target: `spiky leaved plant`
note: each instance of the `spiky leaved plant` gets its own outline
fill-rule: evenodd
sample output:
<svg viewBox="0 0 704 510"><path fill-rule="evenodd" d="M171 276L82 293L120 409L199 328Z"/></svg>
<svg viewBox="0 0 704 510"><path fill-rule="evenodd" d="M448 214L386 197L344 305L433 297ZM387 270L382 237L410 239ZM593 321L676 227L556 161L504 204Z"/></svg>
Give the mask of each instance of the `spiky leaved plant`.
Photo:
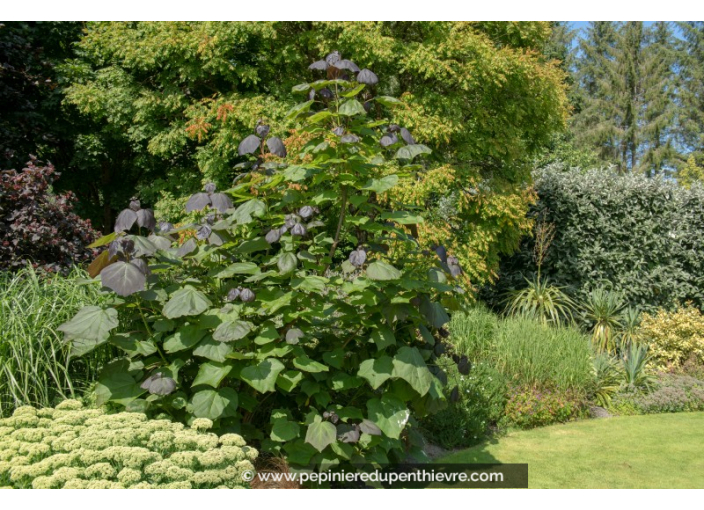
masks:
<svg viewBox="0 0 704 510"><path fill-rule="evenodd" d="M96 388L99 402L112 402L130 409L165 412L182 421L210 418L220 430L237 430L266 451L283 453L294 466L357 461L382 463L405 456L404 448L419 451L412 420L444 405L442 373L435 363L434 347L441 342L448 316L441 301L451 303L454 276L462 272L454 257L437 258L422 250L412 235L412 226L424 220L419 212L392 201L386 194L404 176L425 170L417 159L431 150L415 141L407 129L393 122L393 108L404 107L398 99L373 93L379 78L334 52L310 67L324 77L292 89L306 98L287 114L306 143L294 155L296 164L286 165L287 148L263 121L237 147L243 159L235 186L220 192L213 183L191 197L186 206L199 220L175 230L170 224L156 226L151 213L135 201L119 216L115 233L103 241L109 247L93 268L114 295L109 307L87 307L62 327L78 355L108 341L122 349L126 355L106 368ZM461 371L470 369L466 359L458 359ZM177 246L178 232L186 239Z"/></svg>

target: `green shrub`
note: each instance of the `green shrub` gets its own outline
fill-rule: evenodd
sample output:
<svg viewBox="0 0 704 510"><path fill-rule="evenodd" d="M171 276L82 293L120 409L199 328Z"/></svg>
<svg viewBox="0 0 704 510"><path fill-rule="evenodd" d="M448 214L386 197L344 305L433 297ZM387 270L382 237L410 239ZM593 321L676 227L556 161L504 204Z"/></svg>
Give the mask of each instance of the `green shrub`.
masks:
<svg viewBox="0 0 704 510"><path fill-rule="evenodd" d="M614 291L623 293L627 304L652 313L660 307L671 309L679 302L693 301L698 308L704 306L701 277L704 272L704 224L701 220L704 207L704 187L683 188L673 180L647 177L641 174L618 174L608 171L565 172L545 169L535 173L535 186L539 199L531 214L556 225L555 236L540 271L555 285L571 289L573 297L580 300L595 286L611 283ZM538 271L533 257L535 240L527 238L516 254L502 260L497 288L486 291L488 296L496 307L505 293L523 287L525 278L532 278Z"/></svg>
<svg viewBox="0 0 704 510"><path fill-rule="evenodd" d="M602 407L610 407L612 398L619 390L624 380L623 366L618 359L607 353L599 353L593 357L594 381L594 388L593 392L595 402Z"/></svg>
<svg viewBox="0 0 704 510"><path fill-rule="evenodd" d="M202 432L212 426L212 421L205 419L195 420L190 429L166 419L150 420L142 413L128 413L106 414L102 409L84 409L79 401L67 400L52 408L37 409L27 406L18 408L10 418L0 419L0 486L19 488L238 488L245 486L241 474L254 469L252 462L258 455L256 450L247 446L240 435L226 434L219 437L212 433Z"/></svg>
<svg viewBox="0 0 704 510"><path fill-rule="evenodd" d="M584 408L583 401L570 392L540 389L533 387L519 387L510 392L506 405L502 425L513 426L526 429L549 425L555 423L563 423L579 417Z"/></svg>
<svg viewBox="0 0 704 510"><path fill-rule="evenodd" d="M58 326L70 318L84 305L99 303L103 300L96 285L79 285L80 279L87 278L86 274L76 269L66 276L45 273L28 268L14 273L0 272L0 416L6 416L16 407L24 405L51 406L64 399L78 397L97 380L99 369L109 358L111 350L105 346L96 350L90 358L69 359L69 348L64 342L61 333L57 331Z"/></svg>
<svg viewBox="0 0 704 510"><path fill-rule="evenodd" d="M364 460L384 463L420 451L410 432L413 415L421 417L444 406L443 384L429 369L449 318L444 305L453 305L454 279L463 273L455 256L428 257L413 237L414 225L424 222L419 210L410 210L387 194L405 173L424 171L418 156L432 152L398 124L394 111L402 103L393 97L375 95L378 78L368 69L355 74L356 65L334 52L311 67L331 78L293 87L305 100L292 108L287 117L299 126L299 138L286 165L287 149L262 121L252 128L256 131L240 142L236 184L220 193L212 182L188 199L185 210L197 220L176 230L169 224L156 226L155 216L135 199L117 218L115 232L98 242L110 245L100 258L102 284L114 291L110 305L86 307L62 327L78 356L108 342L120 348L126 356L104 369L97 386L98 403L111 402L131 410L164 411L186 423L196 418L215 419L217 428L233 427L268 452L285 454L290 463L304 466ZM174 247L180 233L183 243Z"/></svg>
<svg viewBox="0 0 704 510"><path fill-rule="evenodd" d="M620 414L646 414L697 411L704 411L704 381L687 376L668 374L661 374L651 391L644 391L634 388L630 388L620 393L613 398L612 408Z"/></svg>
<svg viewBox="0 0 704 510"><path fill-rule="evenodd" d="M506 401L506 384L503 375L485 363L479 362L473 366L468 376L459 375L453 366L448 369L449 381L446 391L450 402L447 408L424 419L422 425L426 438L435 444L447 449L472 446L482 441L490 431L502 418ZM452 397L456 387L456 402Z"/></svg>

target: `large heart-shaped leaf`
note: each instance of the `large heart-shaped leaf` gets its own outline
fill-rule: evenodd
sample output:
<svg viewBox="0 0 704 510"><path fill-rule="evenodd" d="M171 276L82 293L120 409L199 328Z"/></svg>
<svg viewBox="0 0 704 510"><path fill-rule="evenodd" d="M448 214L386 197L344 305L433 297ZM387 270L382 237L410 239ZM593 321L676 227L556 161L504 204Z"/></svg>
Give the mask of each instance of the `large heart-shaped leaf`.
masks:
<svg viewBox="0 0 704 510"><path fill-rule="evenodd" d="M239 377L259 392L264 393L270 391L274 391L276 380L278 375L285 367L278 359L268 358L256 365L246 367L242 369Z"/></svg>
<svg viewBox="0 0 704 510"><path fill-rule="evenodd" d="M230 342L238 340L245 337L251 330L249 323L237 320L227 320L220 324L213 333L213 339L220 342Z"/></svg>
<svg viewBox="0 0 704 510"><path fill-rule="evenodd" d="M389 437L397 440L406 425L410 416L410 412L403 401L398 398L391 395L385 394L381 399L375 398L368 401L367 406L369 419L373 422Z"/></svg>
<svg viewBox="0 0 704 510"><path fill-rule="evenodd" d="M361 189L372 191L378 193L382 193L394 187L398 183L399 179L397 175L393 174L379 179L372 179L368 182Z"/></svg>
<svg viewBox="0 0 704 510"><path fill-rule="evenodd" d="M213 390L209 389L200 391L193 396L191 401L192 411L195 416L199 418L207 418L212 420L227 416L231 416L235 414L238 406L238 396L234 389L230 388L222 388L218 390Z"/></svg>
<svg viewBox="0 0 704 510"><path fill-rule="evenodd" d="M280 256L277 262L277 266L281 274L286 274L291 272L297 267L298 261L297 257L292 253L288 252Z"/></svg>
<svg viewBox="0 0 704 510"><path fill-rule="evenodd" d="M329 445L333 443L337 440L337 431L335 426L331 422L323 421L320 416L316 415L313 422L309 425L306 433L305 442L310 444L317 450L321 452Z"/></svg>
<svg viewBox="0 0 704 510"><path fill-rule="evenodd" d="M381 351L387 347L395 345L396 341L393 330L387 326L380 326L371 333L371 339L375 344L377 346L377 350Z"/></svg>
<svg viewBox="0 0 704 510"><path fill-rule="evenodd" d="M187 286L174 292L169 300L165 305L163 311L164 316L171 319L186 316L192 316L201 314L212 305L211 301L201 292L190 286Z"/></svg>
<svg viewBox="0 0 704 510"><path fill-rule="evenodd" d="M300 434L300 426L295 422L285 419L279 419L274 422L270 436L273 441L280 442L286 442L295 439Z"/></svg>
<svg viewBox="0 0 704 510"><path fill-rule="evenodd" d="M439 303L430 301L425 295L421 302L420 311L434 328L440 328L451 320L449 317L443 306Z"/></svg>
<svg viewBox="0 0 704 510"><path fill-rule="evenodd" d="M99 407L108 402L114 402L125 406L145 392L128 372L129 363L126 359L121 359L107 365L101 374L96 385L95 391L96 397L96 403Z"/></svg>
<svg viewBox="0 0 704 510"><path fill-rule="evenodd" d="M416 144L412 145L408 145L400 148L395 154L395 158L399 159L403 159L412 160L417 156L421 154L429 154L433 151L426 146L421 144Z"/></svg>
<svg viewBox="0 0 704 510"><path fill-rule="evenodd" d="M415 390L422 396L426 394L430 388L433 378L418 348L405 346L398 351L393 360L393 366L392 377L405 380Z"/></svg>
<svg viewBox="0 0 704 510"><path fill-rule="evenodd" d="M174 334L167 338L163 345L164 349L167 353L171 353L176 352L193 347L206 335L206 331L194 325L187 325L178 329Z"/></svg>
<svg viewBox="0 0 704 510"><path fill-rule="evenodd" d="M349 99L340 105L338 114L346 116L366 115L366 111L361 103L355 99Z"/></svg>
<svg viewBox="0 0 704 510"><path fill-rule="evenodd" d="M366 271L367 277L373 280L384 281L400 279L402 273L397 269L388 263L381 261L376 261L369 265Z"/></svg>
<svg viewBox="0 0 704 510"><path fill-rule="evenodd" d="M229 374L232 369L232 365L225 364L211 361L201 364L196 377L192 384L194 386L205 384L217 388L221 381Z"/></svg>
<svg viewBox="0 0 704 510"><path fill-rule="evenodd" d="M136 265L123 261L119 261L105 267L100 274L102 285L112 290L117 294L121 296L127 296L145 289L146 279L146 275Z"/></svg>
<svg viewBox="0 0 704 510"><path fill-rule="evenodd" d="M367 380L372 388L375 390L379 388L383 383L391 377L393 369L393 364L392 359L388 356L382 356L379 358L366 360L361 363L357 375Z"/></svg>
<svg viewBox="0 0 704 510"><path fill-rule="evenodd" d="M97 306L86 306L79 311L71 320L59 326L57 329L65 334L65 338L68 340L77 338L99 342L103 342L107 340L110 334L110 331L119 325L118 314L116 310L111 308L104 309Z"/></svg>
<svg viewBox="0 0 704 510"><path fill-rule="evenodd" d="M196 356L204 357L213 361L224 362L234 349L229 343L221 342L215 340L209 336L203 340L194 348L193 353Z"/></svg>

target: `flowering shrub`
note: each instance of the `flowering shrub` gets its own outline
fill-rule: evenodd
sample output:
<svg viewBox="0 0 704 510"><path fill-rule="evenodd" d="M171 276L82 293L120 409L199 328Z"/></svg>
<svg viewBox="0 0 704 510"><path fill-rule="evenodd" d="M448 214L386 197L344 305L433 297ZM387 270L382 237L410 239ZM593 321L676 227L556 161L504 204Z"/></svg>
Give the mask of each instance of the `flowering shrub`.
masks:
<svg viewBox="0 0 704 510"><path fill-rule="evenodd" d="M49 192L51 184L59 175L50 163L40 167L34 156L21 172L10 170L0 172L0 269L15 269L23 267L28 263L54 271L88 260L94 253L87 247L98 234L92 228L89 220L83 220L72 212L75 196L70 192L60 195Z"/></svg>
<svg viewBox="0 0 704 510"><path fill-rule="evenodd" d="M447 449L472 446L483 440L492 426L496 425L503 415L506 399L506 382L502 374L486 363L481 362L474 365L468 376L460 375L454 366L447 366L448 378L447 394L449 403L447 408L424 419L422 424L426 437L432 442Z"/></svg>
<svg viewBox="0 0 704 510"><path fill-rule="evenodd" d="M526 429L549 425L555 423L563 423L578 417L583 408L583 404L569 393L550 390L541 390L531 387L524 387L511 390L505 409L504 424Z"/></svg>
<svg viewBox="0 0 704 510"><path fill-rule="evenodd" d="M704 381L687 376L667 374L663 374L658 379L656 387L649 393L638 391L630 391L619 394L613 399L613 409L620 414L648 414L695 411L704 410Z"/></svg>
<svg viewBox="0 0 704 510"><path fill-rule="evenodd" d="M142 413L106 414L102 409L85 409L77 400L67 400L53 408L36 409L29 406L18 408L10 418L0 420L0 486L11 488L243 488L242 474L253 469L252 461L259 455L256 450L247 446L241 436L234 434L217 435L203 432L212 426L212 421L205 419L194 420L190 429L168 420L150 420Z"/></svg>
<svg viewBox="0 0 704 510"><path fill-rule="evenodd" d="M688 359L692 358L700 364L704 364L704 316L699 309L689 303L673 312L661 309L654 314L644 314L637 336L640 341L648 344L650 354L656 365L660 368L680 368Z"/></svg>

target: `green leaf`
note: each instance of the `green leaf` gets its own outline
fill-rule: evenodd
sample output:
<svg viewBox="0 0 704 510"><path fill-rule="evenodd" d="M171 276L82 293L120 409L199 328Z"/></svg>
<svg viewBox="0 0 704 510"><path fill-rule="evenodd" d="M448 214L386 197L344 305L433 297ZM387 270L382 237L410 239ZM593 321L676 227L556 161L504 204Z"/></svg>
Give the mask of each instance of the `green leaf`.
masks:
<svg viewBox="0 0 704 510"><path fill-rule="evenodd" d="M395 157L397 159L405 159L412 160L417 156L421 154L430 154L432 151L427 146L419 144L415 144L413 145L409 145L402 147L396 152Z"/></svg>
<svg viewBox="0 0 704 510"><path fill-rule="evenodd" d="M307 276L304 278L297 278L292 280L292 286L294 289L307 291L312 292L320 293L324 291L327 283L330 281L326 278L318 276Z"/></svg>
<svg viewBox="0 0 704 510"><path fill-rule="evenodd" d="M97 346L106 342L110 335L110 331L119 325L118 314L116 310L111 308L103 309L97 306L88 306L83 308L69 321L61 325L56 329L63 332L67 341L72 341L71 350L71 356L80 356L92 350Z"/></svg>
<svg viewBox="0 0 704 510"><path fill-rule="evenodd" d="M259 267L255 264L251 262L237 262L239 263L234 263L227 267L223 269L217 270L210 275L219 278L229 278L236 274L246 274L251 275L256 273L259 271Z"/></svg>
<svg viewBox="0 0 704 510"><path fill-rule="evenodd" d="M256 365L244 367L240 374L240 378L246 382L256 390L262 393L270 391L274 391L276 380L278 375L285 367L278 359L268 358Z"/></svg>
<svg viewBox="0 0 704 510"><path fill-rule="evenodd" d="M221 381L229 374L232 369L232 365L227 365L222 363L210 361L212 362L206 362L200 365L198 373L191 386L196 386L204 384L217 388Z"/></svg>
<svg viewBox="0 0 704 510"><path fill-rule="evenodd" d="M392 376L404 380L416 391L422 396L426 394L430 388L433 378L421 354L417 348L405 346L399 349L393 360L393 367Z"/></svg>
<svg viewBox="0 0 704 510"><path fill-rule="evenodd" d="M193 316L201 314L212 305L211 301L201 292L190 286L187 286L174 292L169 300L165 305L163 309L163 315L168 318L172 319L184 316Z"/></svg>
<svg viewBox="0 0 704 510"><path fill-rule="evenodd" d="M354 97L360 93L364 89L366 85L364 84L360 84L350 90L341 94L341 97L347 98L351 98Z"/></svg>
<svg viewBox="0 0 704 510"><path fill-rule="evenodd" d="M103 236L87 246L89 248L98 248L106 245L115 240L117 233L115 232L111 232L113 233Z"/></svg>
<svg viewBox="0 0 704 510"><path fill-rule="evenodd" d="M216 341L211 337L209 336L200 342L193 351L193 355L202 357L219 362L223 363L233 351L233 347L228 343Z"/></svg>
<svg viewBox="0 0 704 510"><path fill-rule="evenodd" d="M325 372L329 371L329 367L326 366L304 355L300 355L293 359L293 363L294 367L304 371L314 373Z"/></svg>
<svg viewBox="0 0 704 510"><path fill-rule="evenodd" d="M400 271L388 263L380 261L376 261L369 265L366 271L367 277L373 280L384 281L399 279L402 275Z"/></svg>
<svg viewBox="0 0 704 510"><path fill-rule="evenodd" d="M258 334L254 340L254 343L258 345L264 345L273 342L279 338L279 334L273 322L267 320L261 327Z"/></svg>
<svg viewBox="0 0 704 510"><path fill-rule="evenodd" d="M396 212L386 212L381 214L379 218L386 220L390 220L400 224L418 224L424 222L424 218L418 215L414 215L408 212L404 211L400 211Z"/></svg>
<svg viewBox="0 0 704 510"><path fill-rule="evenodd" d="M277 262L277 266L281 274L286 274L291 272L297 267L298 263L298 258L292 253L288 252L279 257Z"/></svg>
<svg viewBox="0 0 704 510"><path fill-rule="evenodd" d="M394 187L398 183L399 179L398 175L392 174L379 179L372 179L365 184L366 185L360 189L366 190L373 191L377 193L382 193Z"/></svg>
<svg viewBox="0 0 704 510"><path fill-rule="evenodd" d="M321 452L329 445L336 441L337 433L336 428L331 422L323 421L320 416L316 415L313 422L309 425L306 433L305 442L313 446L317 450Z"/></svg>
<svg viewBox="0 0 704 510"><path fill-rule="evenodd" d="M440 328L451 320L449 317L443 306L437 302L432 302L427 296L422 299L420 307L420 311L434 328Z"/></svg>
<svg viewBox="0 0 704 510"><path fill-rule="evenodd" d="M360 368L356 375L367 380L372 388L375 390L379 388L383 383L391 377L393 369L393 364L392 359L388 356L382 356L376 359L369 359L364 361L360 364Z"/></svg>
<svg viewBox="0 0 704 510"><path fill-rule="evenodd" d="M396 344L394 333L389 327L385 326L380 326L379 328L373 331L371 335L371 339L376 345L379 352L387 347L392 346Z"/></svg>
<svg viewBox="0 0 704 510"><path fill-rule="evenodd" d="M112 290L119 296L128 296L145 289L146 279L146 275L134 264L122 261L117 261L105 267L100 274L102 285Z"/></svg>
<svg viewBox="0 0 704 510"><path fill-rule="evenodd" d="M315 101L311 100L303 103L298 104L293 107L287 112L285 117L288 119L292 119L296 117L302 113L308 111Z"/></svg>
<svg viewBox="0 0 704 510"><path fill-rule="evenodd" d="M206 331L201 329L194 325L188 325L180 328L164 342L163 346L165 351L168 353L172 353L193 347L206 335Z"/></svg>
<svg viewBox="0 0 704 510"><path fill-rule="evenodd" d="M303 379L303 373L298 371L290 370L280 374L276 380L276 384L282 389L287 392L291 392Z"/></svg>
<svg viewBox="0 0 704 510"><path fill-rule="evenodd" d="M350 99L341 104L339 108L339 114L345 116L366 115L366 111L361 103L355 99Z"/></svg>
<svg viewBox="0 0 704 510"><path fill-rule="evenodd" d="M310 84L306 83L301 83L303 84L298 84L292 87L292 93L303 93L307 92L311 88Z"/></svg>
<svg viewBox="0 0 704 510"><path fill-rule="evenodd" d="M270 436L273 441L280 442L286 442L295 439L300 434L300 426L295 422L284 419L280 419L274 422Z"/></svg>
<svg viewBox="0 0 704 510"><path fill-rule="evenodd" d="M243 338L250 333L251 329L250 324L246 322L237 320L227 320L220 324L215 330L213 334L213 339L220 342L231 342Z"/></svg>
<svg viewBox="0 0 704 510"><path fill-rule="evenodd" d="M266 204L262 201L258 199L251 199L238 206L234 213L231 215L231 219L238 222L236 223L243 225L250 223L254 217L262 217L266 212Z"/></svg>
<svg viewBox="0 0 704 510"><path fill-rule="evenodd" d="M380 428L384 434L393 439L398 439L406 425L410 416L410 412L403 401L391 395L383 395L381 399L376 398L372 399L367 402L368 418Z"/></svg>
<svg viewBox="0 0 704 510"><path fill-rule="evenodd" d="M375 101L385 106L390 107L401 105L403 104L400 100L394 97L390 96L378 96L374 98Z"/></svg>
<svg viewBox="0 0 704 510"><path fill-rule="evenodd" d="M128 372L129 364L128 360L122 359L109 364L104 369L96 384L95 392L96 396L96 405L101 406L107 402L114 402L125 406L145 392Z"/></svg>
<svg viewBox="0 0 704 510"><path fill-rule="evenodd" d="M193 395L191 403L193 415L200 418L207 418L213 420L223 417L235 415L238 405L238 394L231 388L222 388L216 391L209 389L200 391Z"/></svg>

